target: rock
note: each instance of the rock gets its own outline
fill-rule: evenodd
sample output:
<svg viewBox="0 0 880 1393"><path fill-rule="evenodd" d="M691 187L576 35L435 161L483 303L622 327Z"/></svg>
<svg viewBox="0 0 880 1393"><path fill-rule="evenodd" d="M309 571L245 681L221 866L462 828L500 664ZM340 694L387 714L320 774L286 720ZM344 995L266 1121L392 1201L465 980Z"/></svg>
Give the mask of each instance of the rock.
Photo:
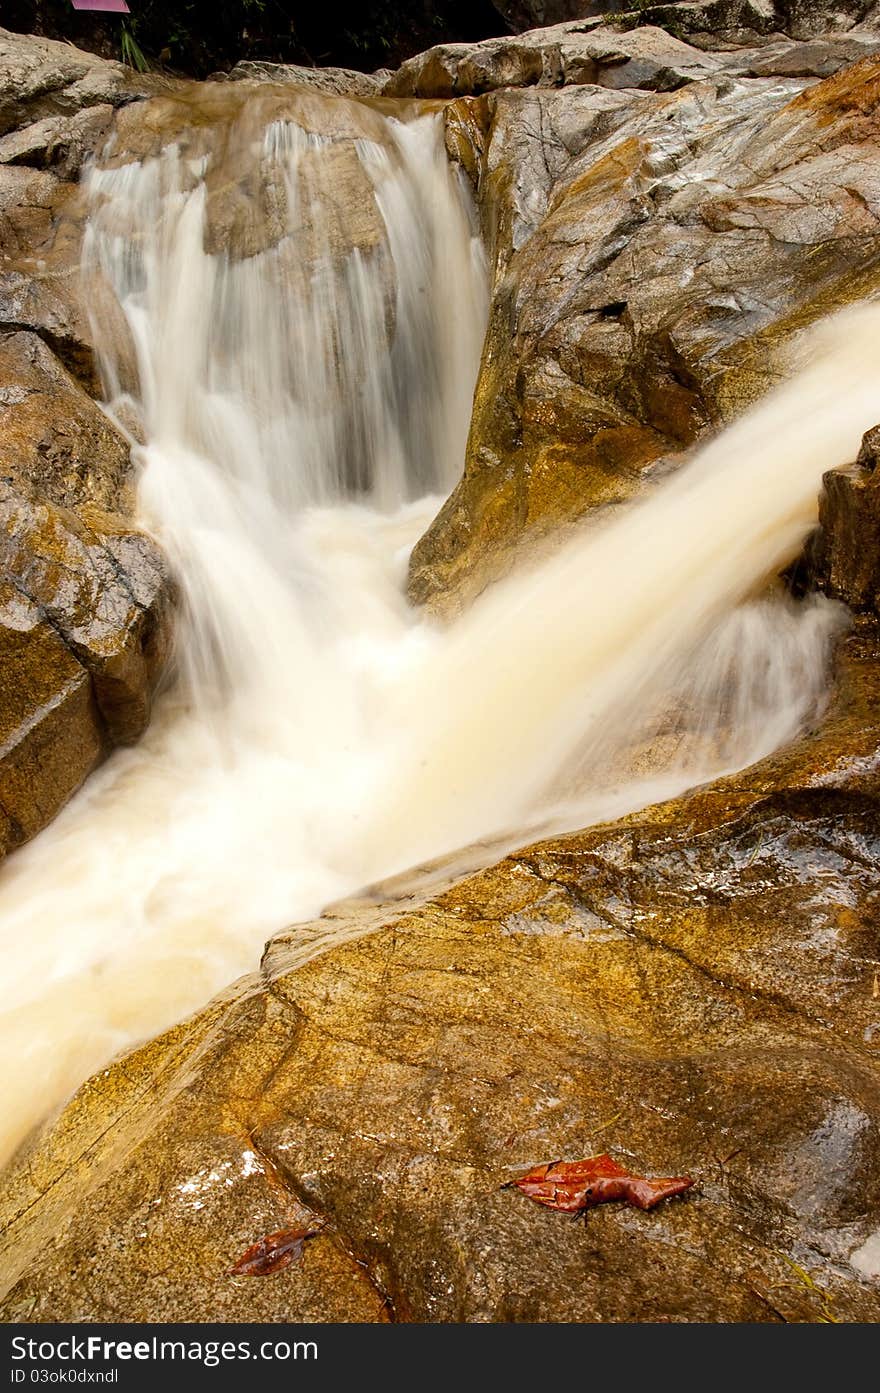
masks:
<svg viewBox="0 0 880 1393"><path fill-rule="evenodd" d="M684 450L754 402L778 379L803 330L816 319L880 287L880 165L876 136L880 90L880 58L867 58L823 81L715 78L669 94L599 94L595 88L501 92L455 102L448 109L449 146L474 181L496 281L463 479L412 554L409 594L438 611L453 612L509 566L517 548L598 506L627 500Z"/></svg>
<svg viewBox="0 0 880 1393"><path fill-rule="evenodd" d="M50 116L0 138L0 164L23 164L52 167L60 178L69 180L77 177L85 161L102 143L113 115L113 107L107 103L83 109L72 117Z"/></svg>
<svg viewBox="0 0 880 1393"><path fill-rule="evenodd" d="M825 476L823 494L820 500L819 531L813 542L811 560L812 580L828 593L843 600L854 610L880 612L880 455L880 428L875 428L865 435L858 459L852 466L831 471Z"/></svg>
<svg viewBox="0 0 880 1393"><path fill-rule="evenodd" d="M385 74L373 75L339 67L321 67L315 68L266 62L241 61L229 72L227 80L234 81L245 80L287 84L304 87L330 95L371 98L379 95L386 79Z"/></svg>
<svg viewBox="0 0 880 1393"><path fill-rule="evenodd" d="M878 633L868 624L845 640L836 701L821 731L744 774L614 824L532 847L437 895L393 907L351 905L272 941L261 969L193 1019L95 1077L7 1173L3 1211L4 1320L114 1320L681 1321L877 1321L880 1295L863 1262L880 1225L880 1097L875 874L877 846ZM644 1214L609 1204L576 1225L501 1187L537 1163L602 1151L647 1174L694 1173L699 1183L692 1196ZM327 1223L297 1264L273 1281L233 1280L228 1269L251 1244L305 1212Z"/></svg>
<svg viewBox="0 0 880 1393"><path fill-rule="evenodd" d="M722 61L725 71L735 76L758 77L811 77L824 78L832 75L844 67L880 51L880 33L826 35L811 41L799 42L784 41L768 44L756 49L745 49L725 56Z"/></svg>
<svg viewBox="0 0 880 1393"><path fill-rule="evenodd" d="M628 33L582 23L557 25L509 38L484 40L480 43L440 45L404 63L385 85L385 95L400 97L445 98L461 95L475 95L507 87L595 84L615 88L640 88L668 91L715 72L722 64L714 55L701 52L659 28L641 28Z"/></svg>
<svg viewBox="0 0 880 1393"><path fill-rule="evenodd" d="M686 43L676 26L647 25L643 11L637 27L604 24L598 19L577 23L558 24L519 35L467 44L442 44L405 62L385 84L385 95L432 98L476 95L509 87L552 87L593 84L620 90L636 89L667 91L726 72L733 76L827 77L844 66L880 51L880 30L826 34L801 42L777 35L775 42L761 43L759 33L752 34L750 41L761 46L730 49L720 42Z"/></svg>
<svg viewBox="0 0 880 1393"><path fill-rule="evenodd" d="M663 26L698 46L712 49L754 44L769 35L786 34L798 39L807 39L819 34L848 31L859 25L872 28L876 20L876 0L695 0L674 0L670 3L619 6L625 13L614 17L614 24L627 28L644 24Z"/></svg>
<svg viewBox="0 0 880 1393"><path fill-rule="evenodd" d="M16 34L0 28L0 136L54 116L71 117L84 110L104 105L117 106L157 91L167 84L166 80L153 74L140 74L118 62L109 61L65 43L36 36Z"/></svg>
<svg viewBox="0 0 880 1393"><path fill-rule="evenodd" d="M328 255L344 260L356 248L368 254L387 247L387 233L373 187L357 153L355 139L344 139L304 152L298 164L297 243L289 267L291 275L300 275L304 261L310 266ZM227 251L240 258L257 254L279 243L289 232L285 170L279 165L270 174L265 165L251 174L231 180L222 166L208 172L205 241L208 252Z"/></svg>
<svg viewBox="0 0 880 1393"><path fill-rule="evenodd" d="M135 740L148 723L151 701L169 645L171 596L170 580L156 546L129 521L134 502L128 445L85 389L99 391L80 279L84 205L75 181L85 160L107 135L114 107L156 87L122 68L60 43L10 34L0 30L0 652L0 856L41 830L113 746Z"/></svg>
<svg viewBox="0 0 880 1393"><path fill-rule="evenodd" d="M10 164L0 165L0 331L24 328L40 335L91 394L98 395L100 388L80 279L80 256L85 214L84 202L76 184L59 178L54 171Z"/></svg>
<svg viewBox="0 0 880 1393"><path fill-rule="evenodd" d="M131 511L134 503L128 445L104 413L69 374L37 335L22 331L0 339L0 475L11 478L52 503L69 509L92 503L103 510Z"/></svg>
<svg viewBox="0 0 880 1393"><path fill-rule="evenodd" d="M88 672L36 607L6 579L0 579L0 857L41 830L55 815L101 759L104 749L104 737Z"/></svg>
<svg viewBox="0 0 880 1393"><path fill-rule="evenodd" d="M8 678L0 688L0 801L12 825L0 847L1 854L42 828L111 747L135 741L148 724L152 695L167 657L170 636L171 586L163 560L155 544L121 517L86 506L80 514L38 499L5 479L0 481L0 593L5 599L0 615L0 642L10 665Z"/></svg>
<svg viewBox="0 0 880 1393"><path fill-rule="evenodd" d="M322 149L302 152L298 167L300 228L295 261L314 260L328 252L342 257L355 248L368 252L387 246L387 234L374 191L357 154L357 142L368 141L387 146L387 129L378 114L363 102L329 97L319 91L304 91L291 84L239 81L232 83L190 84L171 94L125 108L116 115L110 141L111 165L155 156L172 144L181 151L181 178L186 178L186 163L207 159L205 246L210 253L227 252L237 258L251 257L274 246L288 233L287 166L267 154L255 161L254 150L263 148L267 128L289 124L322 137Z"/></svg>
<svg viewBox="0 0 880 1393"><path fill-rule="evenodd" d="M556 24L563 21L593 17L628 8L626 0L493 0L494 7L515 32Z"/></svg>
<svg viewBox="0 0 880 1393"><path fill-rule="evenodd" d="M25 328L40 334L93 395L100 391L85 306L79 280L80 256L85 210L75 182L87 160L104 144L115 108L156 92L175 89L179 84L153 74L140 74L64 43L0 30L0 329Z"/></svg>

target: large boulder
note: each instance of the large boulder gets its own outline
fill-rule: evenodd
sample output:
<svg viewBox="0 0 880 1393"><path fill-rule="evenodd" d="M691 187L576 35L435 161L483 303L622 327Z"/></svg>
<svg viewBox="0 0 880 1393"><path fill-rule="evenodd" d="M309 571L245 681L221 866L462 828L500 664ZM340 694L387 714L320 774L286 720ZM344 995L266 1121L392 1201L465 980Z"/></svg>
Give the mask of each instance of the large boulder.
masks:
<svg viewBox="0 0 880 1393"><path fill-rule="evenodd" d="M796 30L809 35L805 40L773 32L771 42L763 42L760 34L752 34L750 43L738 46L721 41L696 43L675 24L646 24L647 11L639 13L637 26L604 24L600 18L574 23L562 23L516 35L477 42L439 45L410 59L386 80L385 95L430 98L476 95L508 87L555 87L590 84L619 89L672 90L723 72L735 76L825 76L880 49L880 27L869 27L856 31Z"/></svg>
<svg viewBox="0 0 880 1393"><path fill-rule="evenodd" d="M407 61L386 81L385 95L402 97L445 98L461 95L473 95L508 87L553 87L578 84L669 90L715 72L721 60L688 45L659 27L620 32L599 25L562 24L512 37L485 40L477 43L440 45Z"/></svg>
<svg viewBox="0 0 880 1393"><path fill-rule="evenodd" d="M867 626L848 637L841 657L837 696L821 731L745 774L615 824L531 847L436 896L390 905L351 904L271 942L261 970L196 1017L95 1077L7 1173L2 1212L4 1320L873 1321L880 1319L876 1233L880 1230L880 1087L876 940L877 774L877 630ZM577 1225L502 1187L534 1164L609 1151L643 1174L694 1174L696 1191L649 1214L609 1205ZM322 1229L298 1263L272 1278L231 1277L231 1265L263 1235L300 1224Z"/></svg>
<svg viewBox="0 0 880 1393"><path fill-rule="evenodd" d="M877 0L670 0L666 3L621 4L618 8L623 11L614 22L622 27L636 27L643 24L664 26L701 47L712 48L754 44L766 37L782 33L801 39L859 28L875 28L878 20Z"/></svg>
<svg viewBox="0 0 880 1393"><path fill-rule="evenodd" d="M5 575L0 581L0 857L35 834L51 820L103 756L104 739L88 672L40 610Z"/></svg>
<svg viewBox="0 0 880 1393"><path fill-rule="evenodd" d="M164 84L164 79L156 75L138 73L121 63L106 60L66 43L37 36L16 34L0 28L0 136L18 130L49 117L71 118L90 108L107 105L115 107L155 91Z"/></svg>
<svg viewBox="0 0 880 1393"><path fill-rule="evenodd" d="M666 3L653 4L648 0L567 0L492 0L496 8L516 32L564 21L602 16L609 22L629 27L647 23L665 25L673 32L688 35L695 34L710 47L740 42L754 42L764 35L782 33L805 37L836 30L847 30L868 19L877 8L875 0L670 0Z"/></svg>
<svg viewBox="0 0 880 1393"><path fill-rule="evenodd" d="M152 696L168 654L172 587L158 547L122 517L90 506L75 512L48 502L0 477L0 642L4 655L0 707L0 856L36 833L52 818L112 746L134 742L148 724Z"/></svg>
<svg viewBox="0 0 880 1393"><path fill-rule="evenodd" d="M131 511L134 500L128 444L112 423L36 334L21 331L0 338L0 467L0 474L61 507L76 508L89 503L106 510Z"/></svg>
<svg viewBox="0 0 880 1393"><path fill-rule="evenodd" d="M379 96L389 73L368 74L349 69L334 67L321 67L317 68L260 61L241 61L234 66L227 76L230 81L258 81L292 85L331 95L360 98L370 98Z"/></svg>
<svg viewBox="0 0 880 1393"><path fill-rule="evenodd" d="M326 254L345 258L355 249L368 253L387 247L387 233L373 186L358 155L358 147L365 141L386 147L389 160L397 158L381 116L365 102L330 97L317 87L306 88L293 83L248 79L233 83L182 84L174 91L121 110L114 119L104 163L111 167L158 156L172 146L181 158L175 176L194 187L202 174L192 172L206 163L205 250L226 253L237 259L250 257L275 246L296 229L295 261L311 263ZM264 147L267 129L283 130L286 125L319 137L320 146L298 151L294 223L288 207L289 166ZM254 159L254 151L262 149L262 157Z"/></svg>
<svg viewBox="0 0 880 1393"><path fill-rule="evenodd" d="M865 435L858 458L852 465L830 471L825 477L819 515L819 528L808 549L807 562L812 581L829 594L844 601L855 611L865 611L880 615L880 427L876 427Z"/></svg>
<svg viewBox="0 0 880 1393"><path fill-rule="evenodd" d="M147 725L153 696L169 646L172 586L158 547L133 522L134 490L128 444L93 399L100 390L80 269L85 204L76 182L84 163L107 140L115 108L169 85L63 44L0 31L0 643L3 678L0 684L0 856L42 829L113 746L135 740Z"/></svg>
<svg viewBox="0 0 880 1393"><path fill-rule="evenodd" d="M87 310L80 284L80 257L85 211L77 185L44 168L9 164L0 166L0 332L23 328L39 335L93 395L100 391Z"/></svg>
<svg viewBox="0 0 880 1393"><path fill-rule="evenodd" d="M445 610L462 604L509 566L517 547L598 506L623 502L676 456L759 398L779 377L800 334L813 321L880 288L880 157L876 138L880 93L880 59L871 56L825 80L716 78L667 94L607 92L595 88L501 92L454 102L447 109L450 148L474 181L495 274L492 307L463 479L412 554L410 594Z"/></svg>
<svg viewBox="0 0 880 1393"><path fill-rule="evenodd" d="M106 143L115 109L159 92L176 89L181 84L154 74L142 74L68 44L0 29L0 329L25 328L39 334L93 395L100 391L85 301L78 276L86 207L76 184L84 165Z"/></svg>

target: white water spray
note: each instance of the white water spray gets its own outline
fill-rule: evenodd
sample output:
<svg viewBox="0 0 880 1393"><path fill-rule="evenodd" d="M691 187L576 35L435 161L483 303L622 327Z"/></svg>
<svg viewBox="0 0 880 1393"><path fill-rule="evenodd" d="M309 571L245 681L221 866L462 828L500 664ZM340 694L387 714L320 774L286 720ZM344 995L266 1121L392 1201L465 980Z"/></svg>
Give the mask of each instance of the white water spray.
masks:
<svg viewBox="0 0 880 1393"><path fill-rule="evenodd" d="M121 302L131 343L98 322L104 371L120 420L139 418L142 509L180 574L186 597L179 679L138 748L116 754L48 830L0 872L4 964L0 1056L7 1088L0 1140L5 1152L89 1073L128 1045L172 1023L256 962L266 937L368 883L481 840L510 845L542 827L585 826L751 762L791 737L819 706L837 607L760 596L767 579L796 553L814 520L822 471L855 456L861 433L880 418L880 309L865 310L834 331L815 363L643 501L574 536L554 558L495 587L447 632L419 618L402 599L408 552L460 470L485 311L484 271L464 200L445 161L438 117L405 124L368 112L369 131L326 140L292 121L266 123L257 154L265 187L281 191L281 233L245 226L247 256L213 247L218 214L209 158L179 150L95 173L88 264Z"/></svg>

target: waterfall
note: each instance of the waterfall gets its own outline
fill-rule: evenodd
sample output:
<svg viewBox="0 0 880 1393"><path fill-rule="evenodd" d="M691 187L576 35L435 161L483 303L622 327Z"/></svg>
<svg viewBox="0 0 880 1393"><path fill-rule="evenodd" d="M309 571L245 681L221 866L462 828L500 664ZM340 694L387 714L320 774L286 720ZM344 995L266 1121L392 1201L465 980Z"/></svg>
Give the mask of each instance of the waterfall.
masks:
<svg viewBox="0 0 880 1393"><path fill-rule="evenodd" d="M0 871L0 917L4 941L0 1051L7 1087L0 1146L7 1153L43 1115L117 1052L178 1020L257 962L265 939L343 896L432 858L484 859L543 830L582 827L744 766L788 740L819 711L839 608L817 597L799 606L767 582L797 552L815 519L822 471L855 456L861 433L880 418L879 309L867 309L830 328L799 375L632 507L592 520L543 561L496 585L448 630L410 610L403 595L408 554L460 472L487 308L486 273L466 193L445 160L441 116L414 112L407 121L352 103L312 98L247 128L199 127L196 144L174 142L137 160L117 148L92 172L85 260L109 409L134 441L142 516L169 554L184 594L175 678L140 746L116 753L47 830Z"/></svg>

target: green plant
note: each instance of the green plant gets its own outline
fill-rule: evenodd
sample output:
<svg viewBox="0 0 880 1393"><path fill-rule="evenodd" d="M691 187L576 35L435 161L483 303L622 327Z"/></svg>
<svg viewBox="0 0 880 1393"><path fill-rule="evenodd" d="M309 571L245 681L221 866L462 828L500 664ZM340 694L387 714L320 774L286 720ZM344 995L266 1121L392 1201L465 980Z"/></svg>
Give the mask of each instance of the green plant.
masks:
<svg viewBox="0 0 880 1393"><path fill-rule="evenodd" d="M150 64L148 60L133 34L127 25L123 25L121 30L120 45L121 59L123 63L139 72L143 73L150 70Z"/></svg>

